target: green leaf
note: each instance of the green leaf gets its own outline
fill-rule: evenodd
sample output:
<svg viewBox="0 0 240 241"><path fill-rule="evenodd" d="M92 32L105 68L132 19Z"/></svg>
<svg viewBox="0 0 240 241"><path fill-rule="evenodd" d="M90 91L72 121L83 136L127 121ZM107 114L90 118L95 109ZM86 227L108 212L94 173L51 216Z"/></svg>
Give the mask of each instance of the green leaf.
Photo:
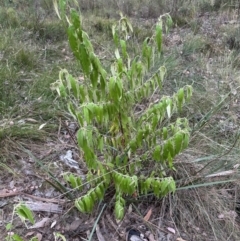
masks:
<svg viewBox="0 0 240 241"><path fill-rule="evenodd" d="M173 24L173 21L170 15L168 14L167 13L166 23L166 27L165 25L166 31L167 34L170 27L171 28Z"/></svg>
<svg viewBox="0 0 240 241"><path fill-rule="evenodd" d="M166 195L168 193L168 189L169 183L168 179L163 179L160 184L160 187L162 195Z"/></svg>
<svg viewBox="0 0 240 241"><path fill-rule="evenodd" d="M120 58L120 54L118 49L115 49L115 55L116 59L119 59Z"/></svg>
<svg viewBox="0 0 240 241"><path fill-rule="evenodd" d="M71 10L71 20L73 25L75 29L80 29L81 27L80 17L78 13L74 10Z"/></svg>
<svg viewBox="0 0 240 241"><path fill-rule="evenodd" d="M162 24L161 22L157 24L156 27L156 38L157 48L159 53L161 52L162 44Z"/></svg>
<svg viewBox="0 0 240 241"><path fill-rule="evenodd" d="M95 188L95 192L99 200L102 200L104 196L105 190L102 184L100 184Z"/></svg>
<svg viewBox="0 0 240 241"><path fill-rule="evenodd" d="M165 141L168 137L168 132L167 127L163 127L162 132L163 138Z"/></svg>
<svg viewBox="0 0 240 241"><path fill-rule="evenodd" d="M14 233L11 237L13 241L24 241L19 235L15 234Z"/></svg>
<svg viewBox="0 0 240 241"><path fill-rule="evenodd" d="M126 59L128 58L127 48L126 43L126 41L122 40L120 40L121 49L122 49L123 58Z"/></svg>
<svg viewBox="0 0 240 241"><path fill-rule="evenodd" d="M174 180L172 179L174 178L169 178L168 190L169 192L173 192L173 194L176 190L176 184Z"/></svg>
<svg viewBox="0 0 240 241"><path fill-rule="evenodd" d="M177 132L174 137L175 152L177 154L179 154L182 149L183 135L181 132Z"/></svg>
<svg viewBox="0 0 240 241"><path fill-rule="evenodd" d="M8 223L5 227L7 231L11 230L13 226L12 223Z"/></svg>
<svg viewBox="0 0 240 241"><path fill-rule="evenodd" d="M61 234L57 232L54 232L55 241L56 240L60 241L59 238L61 238L61 240L66 241L67 241L64 235Z"/></svg>
<svg viewBox="0 0 240 241"><path fill-rule="evenodd" d="M79 56L77 52L78 50L78 41L76 35L74 26L70 26L68 29L68 40L71 48L74 54L77 59L79 58Z"/></svg>
<svg viewBox="0 0 240 241"><path fill-rule="evenodd" d="M93 209L94 205L94 201L90 195L89 194L89 193L83 197L83 201L85 204L87 214L88 213L90 213Z"/></svg>
<svg viewBox="0 0 240 241"><path fill-rule="evenodd" d="M115 216L118 220L122 220L124 216L125 201L119 194L116 196L116 200L114 210Z"/></svg>
<svg viewBox="0 0 240 241"><path fill-rule="evenodd" d="M82 198L77 199L75 201L75 205L76 207L79 211L84 213L87 212L83 201Z"/></svg>
<svg viewBox="0 0 240 241"><path fill-rule="evenodd" d="M165 74L166 74L166 67L165 66L161 66L159 69L160 73L160 78L162 83L163 82Z"/></svg>
<svg viewBox="0 0 240 241"><path fill-rule="evenodd" d="M30 221L33 225L34 223L34 219L32 211L25 205L24 204L20 204L16 206L15 210L17 214L21 219Z"/></svg>
<svg viewBox="0 0 240 241"><path fill-rule="evenodd" d="M79 99L79 85L77 80L71 75L68 76L68 81L70 82L71 88L73 92L74 97L77 99Z"/></svg>
<svg viewBox="0 0 240 241"><path fill-rule="evenodd" d="M160 161L161 159L161 146L159 145L157 146L156 146L154 151L153 154L153 159L157 161Z"/></svg>
<svg viewBox="0 0 240 241"><path fill-rule="evenodd" d="M113 25L112 27L112 31L113 39L116 47L117 45L118 47L119 42L119 38L116 30L116 25Z"/></svg>
<svg viewBox="0 0 240 241"><path fill-rule="evenodd" d="M53 6L56 13L59 19L61 19L61 18L58 8L57 0L53 0Z"/></svg>
<svg viewBox="0 0 240 241"><path fill-rule="evenodd" d="M84 74L88 76L90 72L90 68L91 64L89 57L89 54L84 44L82 42L79 46L79 58Z"/></svg>

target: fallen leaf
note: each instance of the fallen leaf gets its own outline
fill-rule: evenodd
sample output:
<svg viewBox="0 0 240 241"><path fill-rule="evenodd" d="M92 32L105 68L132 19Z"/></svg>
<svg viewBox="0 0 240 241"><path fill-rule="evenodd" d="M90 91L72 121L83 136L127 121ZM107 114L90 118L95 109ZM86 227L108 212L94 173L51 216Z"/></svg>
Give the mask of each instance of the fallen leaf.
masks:
<svg viewBox="0 0 240 241"><path fill-rule="evenodd" d="M177 238L176 241L187 241L181 238Z"/></svg>
<svg viewBox="0 0 240 241"><path fill-rule="evenodd" d="M37 233L36 236L38 240L39 241L43 240L42 239L42 234L41 233Z"/></svg>
<svg viewBox="0 0 240 241"><path fill-rule="evenodd" d="M51 225L50 227L52 228L56 225L57 221L55 220L54 220Z"/></svg>
<svg viewBox="0 0 240 241"><path fill-rule="evenodd" d="M45 226L46 222L50 220L51 219L47 217L45 218L44 218L41 220L35 223L33 226L29 227L29 229L34 229L41 228Z"/></svg>
<svg viewBox="0 0 240 241"><path fill-rule="evenodd" d="M48 123L43 123L45 124L40 125L38 129L40 130Z"/></svg>
<svg viewBox="0 0 240 241"><path fill-rule="evenodd" d="M77 230L80 225L82 225L82 220L78 219L79 220L74 220L71 224L66 226L65 230L69 231L73 231Z"/></svg>
<svg viewBox="0 0 240 241"><path fill-rule="evenodd" d="M25 121L33 123L38 123L38 121L34 119L30 118L26 118L28 119L25 119Z"/></svg>
<svg viewBox="0 0 240 241"><path fill-rule="evenodd" d="M149 220L152 214L152 208L150 208L146 215L145 214L144 220L147 221Z"/></svg>
<svg viewBox="0 0 240 241"><path fill-rule="evenodd" d="M102 234L99 228L99 225L96 225L96 233L99 241L105 241L105 239Z"/></svg>
<svg viewBox="0 0 240 241"><path fill-rule="evenodd" d="M219 214L218 217L220 219L224 219L224 214Z"/></svg>
<svg viewBox="0 0 240 241"><path fill-rule="evenodd" d="M32 232L29 232L24 236L27 237L34 235L35 232L33 230Z"/></svg>
<svg viewBox="0 0 240 241"><path fill-rule="evenodd" d="M172 227L167 227L167 230L172 233L175 234L176 233L175 229L171 228Z"/></svg>
<svg viewBox="0 0 240 241"><path fill-rule="evenodd" d="M151 232L147 232L146 234L148 238L149 241L156 241L153 234Z"/></svg>

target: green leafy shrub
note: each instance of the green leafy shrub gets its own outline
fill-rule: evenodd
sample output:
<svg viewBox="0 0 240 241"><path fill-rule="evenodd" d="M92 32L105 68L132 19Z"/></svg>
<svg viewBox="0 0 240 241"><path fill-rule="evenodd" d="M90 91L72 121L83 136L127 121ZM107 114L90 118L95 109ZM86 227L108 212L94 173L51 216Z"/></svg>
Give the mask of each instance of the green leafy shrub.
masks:
<svg viewBox="0 0 240 241"><path fill-rule="evenodd" d="M138 104L147 99L155 92L157 93L161 90L166 69L164 66L154 66L155 59L161 56L163 25L167 31L172 22L170 15L165 15L160 17L155 27L155 32L153 36L144 40L139 54L133 57L129 56L129 37L132 32L132 26L124 16L112 27L113 39L115 46L115 61L112 63L110 73L107 72L94 52L93 47L86 32L82 28L81 18L75 10L71 10L68 31L68 35L70 46L76 58L81 64L84 80L81 82L70 74L65 68L59 72L59 80L52 84L52 89L56 90L60 96L68 100L68 110L80 125L77 135L77 139L80 151L83 153L88 171L87 178L88 182L91 186L87 193L76 200L75 205L82 212L92 212L95 202L103 199L108 188L115 188L115 214L118 219L123 218L125 202L127 196L152 193L157 197L162 197L169 193L175 191L175 183L172 177L167 175L169 170L174 170L173 158L188 146L189 138L189 128L187 119L183 118L172 119L172 114L181 110L183 105L192 96L192 89L190 85L180 89L172 97L162 96L137 113ZM74 184L74 187L79 187L80 181L74 181L74 175L65 179Z"/></svg>

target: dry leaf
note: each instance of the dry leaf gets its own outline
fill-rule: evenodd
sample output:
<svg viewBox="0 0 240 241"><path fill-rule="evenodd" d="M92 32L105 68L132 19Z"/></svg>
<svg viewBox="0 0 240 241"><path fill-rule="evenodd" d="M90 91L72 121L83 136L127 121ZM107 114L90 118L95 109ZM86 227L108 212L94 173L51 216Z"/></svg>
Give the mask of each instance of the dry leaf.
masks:
<svg viewBox="0 0 240 241"><path fill-rule="evenodd" d="M43 123L45 124L40 125L38 129L40 130L48 123Z"/></svg>
<svg viewBox="0 0 240 241"><path fill-rule="evenodd" d="M175 229L171 228L172 227L167 227L167 230L172 233L175 234L176 233Z"/></svg>
<svg viewBox="0 0 240 241"><path fill-rule="evenodd" d="M43 240L42 239L42 234L41 233L37 233L36 236L38 240L39 241Z"/></svg>
<svg viewBox="0 0 240 241"><path fill-rule="evenodd" d="M153 234L151 232L147 232L146 235L147 236L149 241L156 241Z"/></svg>
<svg viewBox="0 0 240 241"><path fill-rule="evenodd" d="M99 228L99 225L96 225L96 233L99 241L105 241L105 240Z"/></svg>
<svg viewBox="0 0 240 241"><path fill-rule="evenodd" d="M33 236L35 232L33 231L29 232L24 236L26 237Z"/></svg>
<svg viewBox="0 0 240 241"><path fill-rule="evenodd" d="M52 228L56 225L57 221L55 220L54 220L51 225L50 227Z"/></svg>
<svg viewBox="0 0 240 241"><path fill-rule="evenodd" d="M46 222L50 220L51 219L47 217L45 218L44 218L41 220L35 223L33 226L29 227L29 229L34 229L41 228L45 226Z"/></svg>
<svg viewBox="0 0 240 241"><path fill-rule="evenodd" d="M176 241L187 241L181 238L177 238Z"/></svg>
<svg viewBox="0 0 240 241"><path fill-rule="evenodd" d="M144 221L148 221L150 218L152 214L152 208L150 208L146 215L145 214Z"/></svg>

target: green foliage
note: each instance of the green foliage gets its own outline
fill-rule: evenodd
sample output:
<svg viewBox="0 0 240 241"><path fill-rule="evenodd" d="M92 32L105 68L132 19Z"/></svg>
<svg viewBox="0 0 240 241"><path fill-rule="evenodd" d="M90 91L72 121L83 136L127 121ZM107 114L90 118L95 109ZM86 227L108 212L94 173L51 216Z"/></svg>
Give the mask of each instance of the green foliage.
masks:
<svg viewBox="0 0 240 241"><path fill-rule="evenodd" d="M33 214L29 208L25 205L24 204L20 204L16 206L15 209L16 214L20 217L23 222L25 222L25 220L26 220L32 223L33 225L34 223L34 219Z"/></svg>
<svg viewBox="0 0 240 241"><path fill-rule="evenodd" d="M14 209L15 214L20 218L22 222L26 224L25 222L28 221L32 224L36 223L35 222L34 217L32 212L25 204L21 203L17 205L16 205ZM12 234L10 231L9 234L5 239L7 241L23 241L24 239L20 236L17 234ZM6 230L9 231L13 228L13 227L12 223L8 223L6 226ZM36 241L38 240L37 237L32 237L30 241Z"/></svg>
<svg viewBox="0 0 240 241"><path fill-rule="evenodd" d="M69 174L65 174L64 176L64 179L75 189L82 190L82 181L80 177L78 176L76 176L71 173L72 174L67 175Z"/></svg>
<svg viewBox="0 0 240 241"><path fill-rule="evenodd" d="M167 177L167 170L174 170L173 158L188 146L189 138L189 130L187 118L178 118L173 122L172 115L181 111L182 107L192 94L192 86L185 86L172 96L161 96L138 115L134 112L136 105L151 96L154 91L161 90L166 70L165 66L155 66L155 59L161 55L163 26L166 32L172 24L171 18L168 14L160 17L156 25L154 36L148 38L143 41L139 55L130 57L129 36L134 32L131 24L123 14L117 24L113 25L112 32L115 48L114 52L115 58L108 73L95 53L89 37L82 27L81 19L77 11L71 10L69 19L67 18L69 24L68 33L69 43L74 55L79 62L83 73L84 81L80 82L65 69L60 71L58 80L51 87L63 98L67 99L69 111L79 124L80 127L77 134L79 149L83 152L88 171L87 179L91 186L87 193L76 200L75 205L82 212L91 212L96 202L103 199L107 189L113 185L115 189L115 214L118 219L123 218L126 196L145 194L151 192L157 197L162 197L176 189L174 180L171 176ZM147 163L155 163L154 171L150 171L150 175L143 175ZM76 187L75 181L71 181L73 187ZM68 181L74 177L69 174ZM62 18L62 13L58 16Z"/></svg>
<svg viewBox="0 0 240 241"><path fill-rule="evenodd" d="M26 224L26 221L28 221L32 224L36 224L35 223L34 217L32 212L25 204L21 203L17 205L16 205L14 209L14 213L19 217L24 224ZM6 241L23 241L26 239L24 239L16 233L10 232L13 228L12 222L10 222L5 227L8 232L8 236L6 237L5 238ZM58 233L54 233L54 236L58 241L60 237L63 241L66 240L64 236L62 234ZM39 239L35 236L28 241L38 241Z"/></svg>

